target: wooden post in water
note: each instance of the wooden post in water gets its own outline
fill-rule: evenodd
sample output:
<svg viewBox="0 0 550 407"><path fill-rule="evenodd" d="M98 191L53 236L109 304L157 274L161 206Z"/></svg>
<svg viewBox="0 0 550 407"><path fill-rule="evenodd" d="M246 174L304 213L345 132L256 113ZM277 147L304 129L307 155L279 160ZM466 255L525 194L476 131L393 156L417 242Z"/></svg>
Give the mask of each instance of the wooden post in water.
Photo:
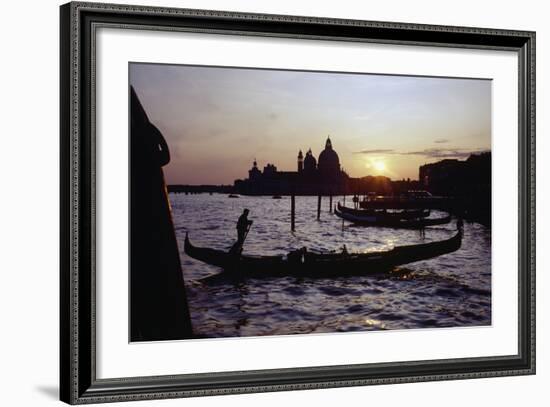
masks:
<svg viewBox="0 0 550 407"><path fill-rule="evenodd" d="M295 195L293 192L291 195L291 231L294 232L295 230Z"/></svg>
<svg viewBox="0 0 550 407"><path fill-rule="evenodd" d="M342 233L344 230L344 220L342 217ZM343 206L345 206L345 202L346 196L344 193L343 200Z"/></svg>
<svg viewBox="0 0 550 407"><path fill-rule="evenodd" d="M321 204L321 194L318 195L317 213L317 220L320 220Z"/></svg>
<svg viewBox="0 0 550 407"><path fill-rule="evenodd" d="M333 197L331 193L329 196L329 213L332 213L333 208L332 207L332 199Z"/></svg>

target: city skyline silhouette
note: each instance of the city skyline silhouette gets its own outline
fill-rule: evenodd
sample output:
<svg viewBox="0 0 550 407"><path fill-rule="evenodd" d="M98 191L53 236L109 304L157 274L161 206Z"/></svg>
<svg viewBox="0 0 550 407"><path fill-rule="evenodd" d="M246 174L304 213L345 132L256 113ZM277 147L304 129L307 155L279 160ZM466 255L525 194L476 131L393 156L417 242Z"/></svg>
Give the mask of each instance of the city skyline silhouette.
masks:
<svg viewBox="0 0 550 407"><path fill-rule="evenodd" d="M171 151L172 161L165 169L167 184L232 184L237 179L245 178L255 159L260 167L273 163L280 171L296 171L298 152L311 150L315 157L320 154L329 134L340 157L342 169L351 176L383 175L392 179L417 178L420 165L448 158L465 159L471 154L491 150L491 81L486 79L464 79L257 69L130 63L130 84L134 87L149 115L166 139Z"/></svg>

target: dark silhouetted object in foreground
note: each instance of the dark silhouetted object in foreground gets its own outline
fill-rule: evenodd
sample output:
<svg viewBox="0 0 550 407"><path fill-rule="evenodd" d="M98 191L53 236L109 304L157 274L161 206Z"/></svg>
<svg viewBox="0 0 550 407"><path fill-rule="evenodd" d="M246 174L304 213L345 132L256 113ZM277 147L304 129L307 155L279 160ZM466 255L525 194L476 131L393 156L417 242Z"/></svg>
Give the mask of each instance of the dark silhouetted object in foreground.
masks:
<svg viewBox="0 0 550 407"><path fill-rule="evenodd" d="M168 147L161 133L149 120L133 88L130 89L131 119L130 140L131 156L130 245L130 331L131 341L171 340L189 338L193 336L178 248L168 200L162 167L168 163L170 159Z"/></svg>

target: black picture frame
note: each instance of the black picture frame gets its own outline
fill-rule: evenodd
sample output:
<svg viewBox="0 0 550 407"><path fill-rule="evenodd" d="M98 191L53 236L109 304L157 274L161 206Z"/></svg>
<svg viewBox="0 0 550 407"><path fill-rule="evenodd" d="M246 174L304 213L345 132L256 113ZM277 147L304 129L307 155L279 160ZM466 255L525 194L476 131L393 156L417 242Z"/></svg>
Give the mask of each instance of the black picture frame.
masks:
<svg viewBox="0 0 550 407"><path fill-rule="evenodd" d="M73 2L60 6L60 129L61 158L60 173L61 191L60 294L60 399L71 404L91 403L320 388L535 374L535 32L351 20L197 10ZM94 146L95 78L93 37L98 26L113 26L131 29L168 30L339 41L353 41L422 46L434 46L494 50L517 51L519 63L519 156L518 177L519 223L518 246L519 349L517 354L497 357L492 356L461 359L347 365L179 375L104 379L96 379L95 312L95 201Z"/></svg>

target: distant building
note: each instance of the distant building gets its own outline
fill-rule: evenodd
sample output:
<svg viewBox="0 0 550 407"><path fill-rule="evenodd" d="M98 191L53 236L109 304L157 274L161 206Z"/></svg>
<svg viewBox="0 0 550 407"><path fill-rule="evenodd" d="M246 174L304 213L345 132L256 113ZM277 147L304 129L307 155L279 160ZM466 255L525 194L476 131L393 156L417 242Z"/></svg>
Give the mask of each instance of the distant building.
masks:
<svg viewBox="0 0 550 407"><path fill-rule="evenodd" d="M315 158L312 153L311 148L310 148L306 154L306 156L304 160L304 171L307 173L311 174L315 172L317 168L317 162Z"/></svg>
<svg viewBox="0 0 550 407"><path fill-rule="evenodd" d="M260 180L262 176L262 172L258 169L256 160L255 161L254 159L253 166L249 171L249 180L254 181Z"/></svg>
<svg viewBox="0 0 550 407"><path fill-rule="evenodd" d="M304 160L303 155L301 150L300 150L297 158L298 160L298 172L300 173L303 171L304 167Z"/></svg>
<svg viewBox="0 0 550 407"><path fill-rule="evenodd" d="M480 193L490 191L491 185L491 152L484 152L477 154L472 154L466 160L462 161L455 159L447 159L434 163L422 165L419 169L419 181L421 187L437 195L454 196L458 196L471 193L475 191Z"/></svg>
<svg viewBox="0 0 550 407"><path fill-rule="evenodd" d="M392 194L392 188L391 179L381 176L369 176L358 178L350 178L341 167L340 159L332 144L329 136L325 143L325 147L321 152L317 160L309 147L305 155L300 149L297 156L297 171L279 171L274 164L268 162L261 172L255 159L247 179L235 181L234 186L235 192L243 194L256 195L294 194L301 195L340 195L365 194L372 192L379 194Z"/></svg>
<svg viewBox="0 0 550 407"><path fill-rule="evenodd" d="M438 162L424 165L419 167L419 179L420 183L423 188L439 195L452 195L456 193L459 187L458 184L462 182L461 177L465 167L465 161L460 161L457 159L445 159Z"/></svg>
<svg viewBox="0 0 550 407"><path fill-rule="evenodd" d="M324 150L320 153L318 163L318 175L325 181L335 182L339 180L342 176L342 172L340 168L340 163L338 155L334 149L333 151L332 144L330 138L327 138Z"/></svg>
<svg viewBox="0 0 550 407"><path fill-rule="evenodd" d="M244 194L288 194L292 193L299 194L340 194L347 193L350 178L341 168L338 155L332 147L332 143L329 136L326 141L324 150L320 153L318 162L309 148L304 157L301 149L298 153L297 160L297 171L278 171L274 164L268 163L261 172L255 159L247 180L235 180L235 188L237 192Z"/></svg>
<svg viewBox="0 0 550 407"><path fill-rule="evenodd" d="M427 190L435 195L448 196L455 198L456 209L460 209L462 215L485 224L491 224L492 191L491 186L491 151L477 154L472 154L465 161L453 160L444 160L431 164L422 165L419 169L419 181L423 189Z"/></svg>

